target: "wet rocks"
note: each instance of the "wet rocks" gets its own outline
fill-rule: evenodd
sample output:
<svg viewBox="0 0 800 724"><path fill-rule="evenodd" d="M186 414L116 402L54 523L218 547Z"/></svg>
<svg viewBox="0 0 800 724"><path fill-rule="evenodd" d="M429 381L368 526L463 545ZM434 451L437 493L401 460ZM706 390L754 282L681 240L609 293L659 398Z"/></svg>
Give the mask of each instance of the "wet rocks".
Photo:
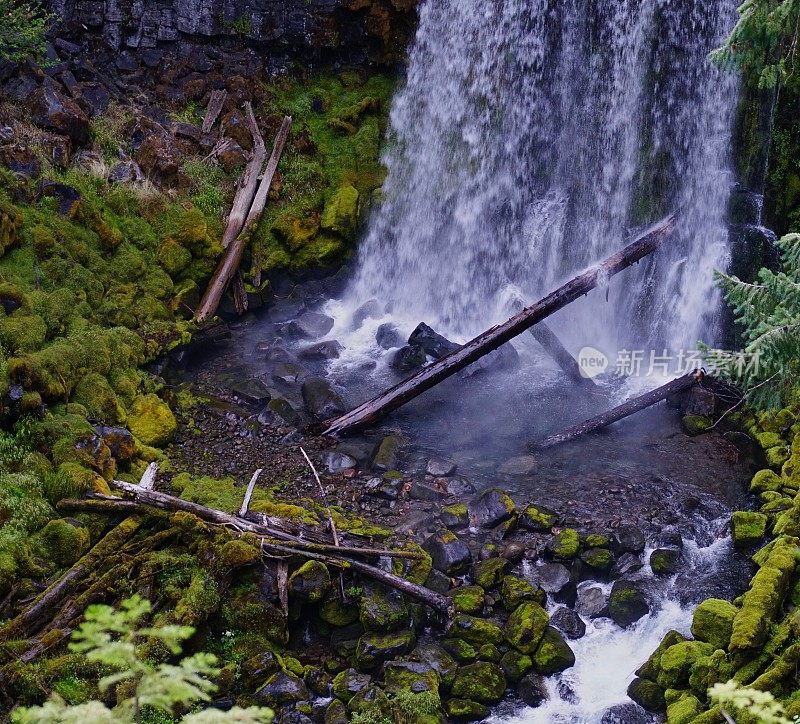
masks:
<svg viewBox="0 0 800 724"><path fill-rule="evenodd" d="M285 333L293 337L304 339L318 339L328 334L333 327L334 323L333 318L317 312L303 312L299 317L285 325L283 329Z"/></svg>
<svg viewBox="0 0 800 724"><path fill-rule="evenodd" d="M558 514L549 509L542 506L532 505L528 505L522 512L519 519L519 524L526 529L535 532L549 532L556 523L558 519Z"/></svg>
<svg viewBox="0 0 800 724"><path fill-rule="evenodd" d="M532 659L534 668L541 675L551 675L562 671L573 666L575 662L575 654L558 631L549 625L545 630L538 647Z"/></svg>
<svg viewBox="0 0 800 724"><path fill-rule="evenodd" d="M512 476L524 476L529 475L536 470L538 464L536 458L530 455L524 455L511 458L502 464L498 471L500 474Z"/></svg>
<svg viewBox="0 0 800 724"><path fill-rule="evenodd" d="M375 470L385 472L396 469L398 453L400 445L400 438L396 435L387 435L381 441L372 459L372 468Z"/></svg>
<svg viewBox="0 0 800 724"><path fill-rule="evenodd" d="M590 548L580 553L580 560L587 566L594 571L602 575L609 573L614 566L615 560L611 551L606 548Z"/></svg>
<svg viewBox="0 0 800 724"><path fill-rule="evenodd" d="M398 632L380 633L366 633L359 639L355 653L354 660L359 669L366 670L373 669L388 661L409 653L413 648L416 641L414 630L403 630Z"/></svg>
<svg viewBox="0 0 800 724"><path fill-rule="evenodd" d="M399 592L393 589L388 589L379 585L373 584L366 588L359 601L359 619L363 627L369 631L389 631L406 622L409 612L405 600Z"/></svg>
<svg viewBox="0 0 800 724"><path fill-rule="evenodd" d="M323 455L323 461L328 471L333 474L342 472L349 469L357 467L357 461L349 455L338 452L328 452Z"/></svg>
<svg viewBox="0 0 800 724"><path fill-rule="evenodd" d="M664 548L653 551L650 556L649 563L654 574L663 576L666 575L673 575L679 571L681 562L681 554L679 550L672 548Z"/></svg>
<svg viewBox="0 0 800 724"><path fill-rule="evenodd" d="M293 674L280 671L271 676L260 690L256 691L254 696L259 703L272 707L280 707L308 699L308 691L302 680Z"/></svg>
<svg viewBox="0 0 800 724"><path fill-rule="evenodd" d="M398 349L394 354L392 358L391 365L394 370L401 373L407 373L424 365L427 360L426 354L422 347L415 345L407 345Z"/></svg>
<svg viewBox="0 0 800 724"><path fill-rule="evenodd" d="M738 612L737 608L728 601L712 598L701 602L697 607L694 613L691 628L692 635L698 640L711 644L716 649L726 650L730 642L734 620Z"/></svg>
<svg viewBox="0 0 800 724"><path fill-rule="evenodd" d="M503 558L493 557L475 563L472 568L471 575L473 581L486 590L491 590L501 583L508 561Z"/></svg>
<svg viewBox="0 0 800 724"><path fill-rule="evenodd" d="M664 697L664 689L654 682L636 677L629 685L627 691L627 695L636 703L648 711L659 712L666 710L666 703Z"/></svg>
<svg viewBox="0 0 800 724"><path fill-rule="evenodd" d="M454 698L448 700L445 705L445 710L448 716L459 721L479 721L485 719L489 714L489 708L477 702Z"/></svg>
<svg viewBox="0 0 800 724"><path fill-rule="evenodd" d="M517 686L516 690L518 695L527 706L538 707L550 697L543 677L537 673L530 673L522 677Z"/></svg>
<svg viewBox="0 0 800 724"><path fill-rule="evenodd" d="M313 377L305 380L302 385L302 394L304 402L309 413L319 420L326 420L342 414L346 411L346 407L342 399L329 382L323 378Z"/></svg>
<svg viewBox="0 0 800 724"><path fill-rule="evenodd" d="M646 543L645 537L641 530L634 526L624 525L618 528L614 534L614 540L615 548L622 553L627 552L639 554L644 551Z"/></svg>
<svg viewBox="0 0 800 724"><path fill-rule="evenodd" d="M562 606L555 611L550 620L551 625L563 632L569 639L578 639L585 635L586 625L576 612L566 607Z"/></svg>
<svg viewBox="0 0 800 724"><path fill-rule="evenodd" d="M308 603L315 603L322 600L331 587L331 579L328 569L323 563L311 560L307 562L291 574L288 580L288 593L295 598Z"/></svg>
<svg viewBox="0 0 800 724"><path fill-rule="evenodd" d="M483 610L485 599L485 591L480 585L467 585L458 587L449 592L449 596L453 599L453 603L457 612L472 615L478 614Z"/></svg>
<svg viewBox="0 0 800 724"><path fill-rule="evenodd" d="M495 703L501 699L506 689L506 680L500 665L489 662L477 662L460 668L456 675L451 692L455 697L482 703Z"/></svg>
<svg viewBox="0 0 800 724"><path fill-rule="evenodd" d="M457 466L453 461L442 458L431 458L428 462L426 468L426 473L431 476L436 477L447 477L452 475L456 472Z"/></svg>
<svg viewBox="0 0 800 724"><path fill-rule="evenodd" d="M334 696L341 700L346 704L357 694L367 687L371 682L371 675L362 673L352 668L339 672L334 678L332 684L332 689Z"/></svg>
<svg viewBox="0 0 800 724"><path fill-rule="evenodd" d="M344 348L337 340L331 340L310 345L300 350L299 355L301 359L313 361L327 361L339 358L344 350Z"/></svg>
<svg viewBox="0 0 800 724"><path fill-rule="evenodd" d="M503 635L506 641L521 652L527 654L534 654L543 636L549 620L547 612L538 604L530 600L519 605L508 619L503 630Z"/></svg>
<svg viewBox="0 0 800 724"><path fill-rule="evenodd" d="M554 558L562 560L570 560L576 557L580 549L580 537L577 530L569 528L561 531L552 539L548 541L547 548Z"/></svg>
<svg viewBox="0 0 800 724"><path fill-rule="evenodd" d="M385 475L384 476L372 478L365 484L364 489L365 494L378 498L390 501L397 500L399 497L404 484L403 476Z"/></svg>
<svg viewBox="0 0 800 724"><path fill-rule="evenodd" d="M761 513L746 511L735 511L731 517L731 532L734 544L738 548L745 548L756 544L764 537L768 520L767 516Z"/></svg>
<svg viewBox="0 0 800 724"><path fill-rule="evenodd" d="M571 578L570 571L563 565L559 563L551 563L537 567L535 571L539 586L547 593L556 594L560 593L570 582Z"/></svg>
<svg viewBox="0 0 800 724"><path fill-rule="evenodd" d="M646 596L638 583L625 579L619 579L613 584L608 603L608 615L618 625L624 628L630 626L648 613L650 609Z"/></svg>
<svg viewBox="0 0 800 724"><path fill-rule="evenodd" d="M516 511L515 504L508 494L497 488L492 488L485 491L471 501L468 505L471 522L475 527L492 528L509 519Z"/></svg>
<svg viewBox="0 0 800 724"><path fill-rule="evenodd" d="M443 357L459 348L459 345L448 340L424 323L420 323L411 334L408 339L409 345L422 348L426 354L436 359Z"/></svg>
<svg viewBox="0 0 800 724"><path fill-rule="evenodd" d="M386 350L403 347L404 343L403 337L397 327L390 323L386 323L379 325L376 334L376 341L379 346Z"/></svg>
<svg viewBox="0 0 800 724"><path fill-rule="evenodd" d="M384 310L380 303L375 299L370 299L359 306L354 312L352 318L352 327L354 330L360 328L366 320L371 318L378 319L384 315Z"/></svg>
<svg viewBox="0 0 800 724"><path fill-rule="evenodd" d="M605 610L608 602L608 598L601 588L597 586L581 586L578 590L575 608L576 612L584 616L591 618L599 617Z"/></svg>

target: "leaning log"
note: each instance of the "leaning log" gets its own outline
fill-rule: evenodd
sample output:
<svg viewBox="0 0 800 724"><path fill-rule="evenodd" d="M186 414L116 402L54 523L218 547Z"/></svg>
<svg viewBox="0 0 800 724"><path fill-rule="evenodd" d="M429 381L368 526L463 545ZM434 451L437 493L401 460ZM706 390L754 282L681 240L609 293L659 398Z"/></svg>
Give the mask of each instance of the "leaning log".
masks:
<svg viewBox="0 0 800 724"><path fill-rule="evenodd" d="M253 148L251 158L242 174L222 238L222 245L225 249L239 234L248 215L258 183L259 176L266 157L266 148L260 132L250 102L245 105L248 126L253 139Z"/></svg>
<svg viewBox="0 0 800 724"><path fill-rule="evenodd" d="M693 387L698 382L694 372L677 378L649 392L628 401L608 411L544 439L534 447L544 449L570 441L589 433L603 428L657 403L671 395Z"/></svg>
<svg viewBox="0 0 800 724"><path fill-rule="evenodd" d="M206 113L202 125L201 130L203 134L208 134L211 130L219 115L224 105L227 95L227 90L222 89L212 91Z"/></svg>
<svg viewBox="0 0 800 724"><path fill-rule="evenodd" d="M258 189L253 200L244 225L234 240L228 246L215 272L195 313L194 319L198 322L204 322L213 317L216 312L223 294L238 270L248 242L258 223L265 206L268 193L286 141L291 123L291 117L286 116L273 146L272 153Z"/></svg>
<svg viewBox="0 0 800 724"><path fill-rule="evenodd" d="M568 304L605 282L611 277L655 251L676 227L677 217L672 214L640 235L624 249L574 278L538 302L523 310L509 320L486 331L458 349L351 411L329 423L325 434L338 434L366 427L517 336Z"/></svg>
<svg viewBox="0 0 800 724"><path fill-rule="evenodd" d="M542 347L547 352L563 371L575 384L587 387L596 387L594 381L581 373L579 364L564 346L549 326L541 322L531 328L531 334Z"/></svg>
<svg viewBox="0 0 800 724"><path fill-rule="evenodd" d="M299 548L302 540L273 527L260 524L166 494L141 488L137 485L122 481L115 480L111 484L132 496L135 501L161 509L189 512L201 519L224 526L236 531L253 533L261 537L274 538L283 541L292 541L295 545L263 541L264 549L284 554L297 555L312 559L332 561L339 565L350 568L400 591L430 606L449 621L453 613L452 599L352 557L344 555L334 546L328 546L325 553Z"/></svg>

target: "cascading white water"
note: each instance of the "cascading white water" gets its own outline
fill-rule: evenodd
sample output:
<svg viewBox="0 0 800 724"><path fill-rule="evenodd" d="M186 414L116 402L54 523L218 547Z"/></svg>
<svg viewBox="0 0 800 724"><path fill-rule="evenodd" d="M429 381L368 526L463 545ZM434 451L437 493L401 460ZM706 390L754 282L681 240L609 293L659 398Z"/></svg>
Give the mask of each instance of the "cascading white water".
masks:
<svg viewBox="0 0 800 724"><path fill-rule="evenodd" d="M515 293L533 302L565 279L620 248L631 225L654 221L665 211L681 207L681 232L663 253L554 317L553 324L572 349L589 344L610 350L624 345L691 347L698 338L713 339L716 299L711 272L726 264L725 208L731 180L728 157L731 120L737 95L735 79L714 69L706 57L730 27L736 0L422 0L418 34L411 50L406 84L394 99L383 201L372 217L344 307L350 308L372 297L391 304L392 315L407 327L422 320L461 340L506 316Z"/></svg>

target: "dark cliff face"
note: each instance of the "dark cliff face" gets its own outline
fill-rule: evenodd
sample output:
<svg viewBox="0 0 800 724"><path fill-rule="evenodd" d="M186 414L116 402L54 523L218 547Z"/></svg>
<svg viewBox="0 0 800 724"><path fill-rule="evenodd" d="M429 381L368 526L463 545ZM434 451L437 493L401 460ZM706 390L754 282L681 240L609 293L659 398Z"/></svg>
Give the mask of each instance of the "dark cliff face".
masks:
<svg viewBox="0 0 800 724"><path fill-rule="evenodd" d="M61 33L83 40L88 33L102 37L114 50L162 48L184 43L218 44L224 46L252 45L274 53L324 60L339 60L350 63L376 62L387 63L401 57L414 30L418 0L51 0L50 6L62 19Z"/></svg>

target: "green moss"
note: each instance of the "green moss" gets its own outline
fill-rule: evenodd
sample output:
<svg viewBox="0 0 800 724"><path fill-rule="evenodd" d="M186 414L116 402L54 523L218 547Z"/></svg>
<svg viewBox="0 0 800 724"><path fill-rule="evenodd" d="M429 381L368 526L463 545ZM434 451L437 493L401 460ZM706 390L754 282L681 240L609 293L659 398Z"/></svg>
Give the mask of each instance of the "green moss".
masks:
<svg viewBox="0 0 800 724"><path fill-rule="evenodd" d="M508 611L512 611L525 601L535 601L541 605L545 605L544 592L536 589L529 581L519 577L510 575L504 577L500 590L500 597L504 608Z"/></svg>
<svg viewBox="0 0 800 724"><path fill-rule="evenodd" d="M737 511L732 514L731 521L731 528L734 545L738 547L747 547L753 545L762 539L765 534L767 522L767 516L761 513L746 511Z"/></svg>
<svg viewBox="0 0 800 724"><path fill-rule="evenodd" d="M765 469L759 471L754 475L750 484L750 493L762 493L766 491L779 491L785 482L772 469Z"/></svg>
<svg viewBox="0 0 800 724"><path fill-rule="evenodd" d="M580 547L580 537L577 530L568 528L562 531L558 534L553 542L552 550L554 557L565 560L574 558L578 554Z"/></svg>
<svg viewBox="0 0 800 724"><path fill-rule="evenodd" d="M54 560L60 567L69 566L76 562L88 549L90 545L90 537L88 529L65 519L50 520L38 535L38 541L49 559Z"/></svg>
<svg viewBox="0 0 800 724"><path fill-rule="evenodd" d="M459 663L471 662L475 660L477 656L477 650L469 643L457 637L452 639L446 639L442 641L442 647L448 653Z"/></svg>
<svg viewBox="0 0 800 724"><path fill-rule="evenodd" d="M289 593L294 597L310 604L318 603L330 589L331 585L330 574L325 564L318 561L311 560L306 562L291 574L288 581Z"/></svg>
<svg viewBox="0 0 800 724"><path fill-rule="evenodd" d="M584 541L586 548L606 548L610 547L611 541L610 537L604 534L587 534Z"/></svg>
<svg viewBox="0 0 800 724"><path fill-rule="evenodd" d="M692 721L702 712L703 708L699 700L690 694L667 706L667 724L688 724Z"/></svg>
<svg viewBox="0 0 800 724"><path fill-rule="evenodd" d="M182 595L175 608L175 617L178 623L195 627L204 621L219 608L221 600L217 584L205 570L198 570L192 577L190 584L184 595Z"/></svg>
<svg viewBox="0 0 800 724"><path fill-rule="evenodd" d="M485 706L476 702L462 699L450 699L446 702L445 709L448 716L461 721L477 721L484 720L489 714L489 709Z"/></svg>
<svg viewBox="0 0 800 724"><path fill-rule="evenodd" d="M351 604L345 604L338 598L332 598L323 602L319 609L319 615L321 619L332 626L341 627L347 626L357 621L359 616L358 607Z"/></svg>
<svg viewBox="0 0 800 724"><path fill-rule="evenodd" d="M471 586L459 586L448 593L453 600L457 613L476 614L480 613L484 606L485 594L484 589L476 585Z"/></svg>
<svg viewBox="0 0 800 724"><path fill-rule="evenodd" d="M14 354L35 351L43 345L47 335L47 324L40 316L19 310L10 316L0 318L0 343L7 350Z"/></svg>
<svg viewBox="0 0 800 724"><path fill-rule="evenodd" d="M657 676L657 683L665 689L681 688L688 685L692 665L701 657L708 656L713 653L714 647L707 643L696 641L683 641L675 644L666 649L660 659L659 672Z"/></svg>
<svg viewBox="0 0 800 724"><path fill-rule="evenodd" d="M606 548L590 548L581 553L580 557L583 562L590 567L598 571L606 573L611 570L615 562L611 551Z"/></svg>
<svg viewBox="0 0 800 724"><path fill-rule="evenodd" d="M170 442L177 428L177 422L169 406L156 395L151 393L137 398L131 407L128 419L128 426L132 433L147 446L161 447Z"/></svg>
<svg viewBox="0 0 800 724"><path fill-rule="evenodd" d="M575 664L575 656L571 649L562 636L555 628L548 626L532 658L534 669L540 674L545 676L561 672Z"/></svg>
<svg viewBox="0 0 800 724"><path fill-rule="evenodd" d="M693 637L698 640L709 643L716 649L726 649L730 641L734 619L739 610L729 602L721 599L712 598L704 601L698 605L694 612L691 629Z"/></svg>
<svg viewBox="0 0 800 724"><path fill-rule="evenodd" d="M538 604L534 602L524 602L517 607L509 618L503 630L503 635L506 641L524 654L531 654L535 653L548 625L549 617L546 611Z"/></svg>
<svg viewBox="0 0 800 724"><path fill-rule="evenodd" d="M453 683L452 692L455 697L483 703L493 703L501 700L506 688L506 682L502 669L496 664L488 662L478 662L463 667L459 670Z"/></svg>
<svg viewBox="0 0 800 724"><path fill-rule="evenodd" d="M549 532L551 528L555 525L558 519L558 514L544 507L533 505L528 505L523 511L521 515L520 521L523 526L531 530L542 532Z"/></svg>
<svg viewBox="0 0 800 724"><path fill-rule="evenodd" d="M476 583L485 590L490 590L494 588L502 582L504 576L504 572L508 564L507 560L503 558L492 557L478 562L473 565L471 577Z"/></svg>
<svg viewBox="0 0 800 724"><path fill-rule="evenodd" d="M713 423L709 417L697 415L685 415L682 419L682 424L686 432L691 436L695 436L703 433L710 429Z"/></svg>
<svg viewBox="0 0 800 724"><path fill-rule="evenodd" d="M73 391L71 399L74 403L82 405L85 409L88 416L110 424L124 424L127 415L107 379L98 373L89 373L80 380Z"/></svg>
<svg viewBox="0 0 800 724"><path fill-rule="evenodd" d="M487 620L463 614L457 614L453 622L452 629L452 633L458 636L469 643L479 646L489 643L494 644L499 644L503 639L503 632L499 626Z"/></svg>

